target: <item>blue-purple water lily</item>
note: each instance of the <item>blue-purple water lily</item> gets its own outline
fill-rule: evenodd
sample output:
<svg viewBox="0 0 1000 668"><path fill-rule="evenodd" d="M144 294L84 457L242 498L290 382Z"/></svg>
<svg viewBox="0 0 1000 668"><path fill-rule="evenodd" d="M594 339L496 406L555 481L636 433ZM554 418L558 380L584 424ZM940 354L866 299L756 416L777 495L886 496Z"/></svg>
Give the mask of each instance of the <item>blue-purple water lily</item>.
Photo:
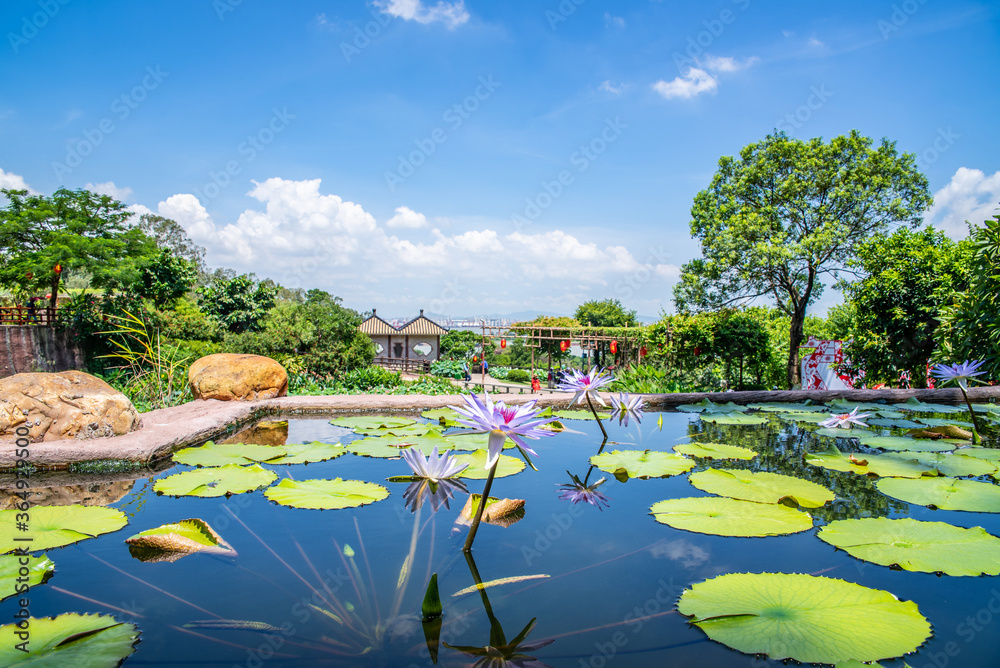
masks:
<svg viewBox="0 0 1000 668"><path fill-rule="evenodd" d="M556 417L538 418L541 409L535 409L536 399L517 406L506 406L503 401L492 402L486 392L482 401L475 395L464 395L465 407L450 406L461 416L458 422L479 432L489 434L487 461L484 468L489 469L495 465L508 438L515 443L527 463L534 467L528 455L537 456L536 452L528 445L525 439L536 439L555 435L550 431L539 429L542 425L555 421Z"/></svg>

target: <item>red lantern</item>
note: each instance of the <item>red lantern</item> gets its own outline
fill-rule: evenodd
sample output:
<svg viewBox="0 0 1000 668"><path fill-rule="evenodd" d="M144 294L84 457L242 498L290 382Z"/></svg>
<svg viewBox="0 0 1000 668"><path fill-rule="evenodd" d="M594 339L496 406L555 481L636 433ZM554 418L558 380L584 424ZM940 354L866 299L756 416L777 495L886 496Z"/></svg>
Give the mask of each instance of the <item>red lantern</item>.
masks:
<svg viewBox="0 0 1000 668"><path fill-rule="evenodd" d="M560 348L561 352L566 352L570 346L571 342L567 340L562 340L564 341L560 341Z"/></svg>
<svg viewBox="0 0 1000 668"><path fill-rule="evenodd" d="M56 264L53 268L54 273L59 274L61 274L62 270L62 268L61 264Z"/></svg>
<svg viewBox="0 0 1000 668"><path fill-rule="evenodd" d="M617 354L618 346L617 341L613 339L610 343L610 350L612 354Z"/></svg>
<svg viewBox="0 0 1000 668"><path fill-rule="evenodd" d="M640 356L646 356L647 354L647 348L646 346L642 346L640 349Z"/></svg>
<svg viewBox="0 0 1000 668"><path fill-rule="evenodd" d="M478 359L478 357L474 355L472 359L473 364L477 363Z"/></svg>
<svg viewBox="0 0 1000 668"><path fill-rule="evenodd" d="M500 347L501 349L505 349L507 344L505 339L501 338L500 343Z"/></svg>
<svg viewBox="0 0 1000 668"><path fill-rule="evenodd" d="M698 346L696 346L693 351L696 356L700 356L701 352L701 348Z"/></svg>

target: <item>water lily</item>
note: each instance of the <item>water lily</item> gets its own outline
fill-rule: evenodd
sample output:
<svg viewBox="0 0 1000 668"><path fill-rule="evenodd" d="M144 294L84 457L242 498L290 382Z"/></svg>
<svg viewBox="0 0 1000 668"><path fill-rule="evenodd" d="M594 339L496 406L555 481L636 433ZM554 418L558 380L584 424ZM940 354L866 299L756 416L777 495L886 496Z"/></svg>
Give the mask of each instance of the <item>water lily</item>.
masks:
<svg viewBox="0 0 1000 668"><path fill-rule="evenodd" d="M435 513L442 506L446 509L450 509L449 502L457 493L468 493L467 487L461 480L445 479L435 481L425 478L411 483L403 493L405 507L414 512L422 506L425 500L429 501L432 509Z"/></svg>
<svg viewBox="0 0 1000 668"><path fill-rule="evenodd" d="M600 370L595 365L589 372L585 374L575 369L570 370L570 376L558 385L557 389L574 392L574 396L570 405L580 402L585 398L595 400L603 406L607 405L597 392L600 388L609 384L614 381L614 377L605 370Z"/></svg>
<svg viewBox="0 0 1000 668"><path fill-rule="evenodd" d="M560 484L559 486L562 490L559 495L560 499L569 501L575 504L582 502L588 503L602 510L601 504L609 508L608 498L596 489L605 482L606 478L602 478L591 485L587 485L585 481L581 481L577 475L569 474L573 482Z"/></svg>
<svg viewBox="0 0 1000 668"><path fill-rule="evenodd" d="M613 395L609 398L612 406L612 416L619 418L619 423L627 427L630 418L634 418L637 422L641 422L643 410L643 399L639 396L632 397L626 393L620 393L617 398Z"/></svg>
<svg viewBox="0 0 1000 668"><path fill-rule="evenodd" d="M436 445L431 454L425 457L422 451L416 448L410 448L402 451L402 457L413 471L415 477L426 479L435 483L454 477L468 467L468 464L459 464L449 452L439 455Z"/></svg>
<svg viewBox="0 0 1000 668"><path fill-rule="evenodd" d="M869 426L861 420L870 416L870 413L858 413L859 408L855 407L850 413L838 414L832 416L827 420L819 422L819 426L831 428L850 428L854 425L865 427Z"/></svg>
<svg viewBox="0 0 1000 668"><path fill-rule="evenodd" d="M538 418L541 409L535 409L536 399L519 406L506 406L503 401L492 402L486 392L482 401L475 395L463 395L466 407L449 406L462 417L457 421L479 432L489 434L488 453L485 469L491 469L498 461L506 439L510 438L517 446L527 462L531 464L528 454L537 456L536 452L528 446L525 439L537 439L541 437L554 436L553 432L540 429L541 425L554 421L556 417Z"/></svg>
<svg viewBox="0 0 1000 668"><path fill-rule="evenodd" d="M936 364L931 372L932 375L946 383L951 382L957 383L963 390L967 389L968 381L979 382L972 379L976 376L983 375L985 372L977 370L982 366L983 361L972 361L966 360L964 363L951 365L941 364Z"/></svg>

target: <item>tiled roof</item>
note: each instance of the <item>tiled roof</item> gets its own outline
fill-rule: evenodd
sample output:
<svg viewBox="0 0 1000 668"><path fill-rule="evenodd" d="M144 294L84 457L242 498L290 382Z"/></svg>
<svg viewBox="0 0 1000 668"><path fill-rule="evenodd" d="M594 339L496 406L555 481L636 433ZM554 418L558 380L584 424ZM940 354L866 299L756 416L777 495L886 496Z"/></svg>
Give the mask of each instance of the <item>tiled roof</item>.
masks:
<svg viewBox="0 0 1000 668"><path fill-rule="evenodd" d="M359 330L364 333L371 335L388 335L398 333L397 329L387 322L373 314L359 325Z"/></svg>
<svg viewBox="0 0 1000 668"><path fill-rule="evenodd" d="M411 335L419 335L442 336L447 334L448 330L442 327L421 314L421 315L407 323L399 329L399 333Z"/></svg>

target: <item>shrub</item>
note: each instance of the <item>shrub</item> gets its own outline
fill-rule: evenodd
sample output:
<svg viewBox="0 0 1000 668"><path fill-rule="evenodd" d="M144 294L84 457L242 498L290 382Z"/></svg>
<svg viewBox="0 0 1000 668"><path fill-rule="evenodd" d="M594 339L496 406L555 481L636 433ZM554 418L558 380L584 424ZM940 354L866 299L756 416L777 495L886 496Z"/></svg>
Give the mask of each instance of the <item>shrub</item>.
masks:
<svg viewBox="0 0 1000 668"><path fill-rule="evenodd" d="M519 369L511 369L507 374L506 380L513 382L530 382L530 373L527 371Z"/></svg>

